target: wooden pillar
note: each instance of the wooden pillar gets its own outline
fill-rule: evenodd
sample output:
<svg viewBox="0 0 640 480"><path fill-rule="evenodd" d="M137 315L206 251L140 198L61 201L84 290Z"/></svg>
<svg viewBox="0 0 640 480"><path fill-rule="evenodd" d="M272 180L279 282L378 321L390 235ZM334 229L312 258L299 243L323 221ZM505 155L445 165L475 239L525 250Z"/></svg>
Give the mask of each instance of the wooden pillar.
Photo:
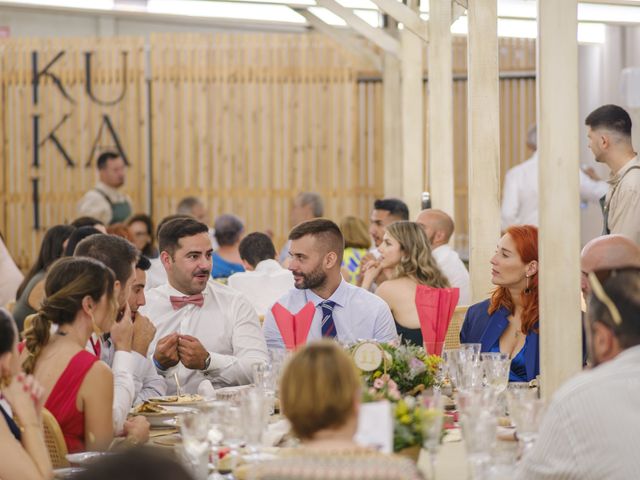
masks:
<svg viewBox="0 0 640 480"><path fill-rule="evenodd" d="M428 63L428 100L429 116L428 129L429 163L428 181L433 207L444 211L455 219L454 204L455 200L454 191L453 125L452 45L450 28L452 12L450 0L430 0L429 15L429 29L430 33Z"/></svg>
<svg viewBox="0 0 640 480"><path fill-rule="evenodd" d="M423 95L423 59L422 54L423 40L407 29L403 29L401 33L401 61L402 83L401 87L402 101L402 187L403 199L409 207L410 218L414 218L421 209L421 193L425 189L423 167L424 160L423 151L424 128ZM410 7L417 11L417 2L413 1Z"/></svg>
<svg viewBox="0 0 640 480"><path fill-rule="evenodd" d="M540 361L543 397L548 399L566 379L580 370L582 354L581 339L580 284L579 140L578 89L577 0L538 0L537 75L537 103L539 172L539 233Z"/></svg>
<svg viewBox="0 0 640 480"><path fill-rule="evenodd" d="M469 205L470 267L472 301L476 302L486 298L493 287L490 281L490 259L494 252L500 235L500 139L497 20L497 0L474 0L468 2L468 148Z"/></svg>
<svg viewBox="0 0 640 480"><path fill-rule="evenodd" d="M402 126L400 61L393 54L385 53L383 59L383 133L384 189L384 196L402 198L403 194L402 157Z"/></svg>

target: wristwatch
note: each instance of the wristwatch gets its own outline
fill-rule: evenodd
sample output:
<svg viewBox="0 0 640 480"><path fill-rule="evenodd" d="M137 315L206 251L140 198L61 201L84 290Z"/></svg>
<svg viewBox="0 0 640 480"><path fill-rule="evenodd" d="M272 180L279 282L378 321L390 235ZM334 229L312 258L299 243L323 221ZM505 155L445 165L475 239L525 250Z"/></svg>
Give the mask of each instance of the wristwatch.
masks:
<svg viewBox="0 0 640 480"><path fill-rule="evenodd" d="M209 367L211 362L211 354L209 353L204 363L204 368L201 370L206 371L210 368Z"/></svg>

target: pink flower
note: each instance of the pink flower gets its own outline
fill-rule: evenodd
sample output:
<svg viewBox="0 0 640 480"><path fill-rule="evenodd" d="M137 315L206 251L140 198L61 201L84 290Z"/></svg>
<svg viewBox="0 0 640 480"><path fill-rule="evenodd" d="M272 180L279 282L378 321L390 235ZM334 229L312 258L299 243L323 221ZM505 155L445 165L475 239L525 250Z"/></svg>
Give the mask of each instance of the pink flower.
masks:
<svg viewBox="0 0 640 480"><path fill-rule="evenodd" d="M390 391L398 391L398 388L397 383L390 379L387 384Z"/></svg>
<svg viewBox="0 0 640 480"><path fill-rule="evenodd" d="M380 389L383 388L384 384L384 381L381 379L383 378L378 378L374 380L373 385L376 389Z"/></svg>

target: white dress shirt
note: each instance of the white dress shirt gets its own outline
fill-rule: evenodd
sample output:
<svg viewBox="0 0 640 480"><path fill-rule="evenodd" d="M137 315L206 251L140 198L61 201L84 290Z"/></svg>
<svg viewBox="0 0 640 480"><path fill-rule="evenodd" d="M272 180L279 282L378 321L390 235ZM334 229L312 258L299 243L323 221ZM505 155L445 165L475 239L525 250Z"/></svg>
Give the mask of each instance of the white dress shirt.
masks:
<svg viewBox="0 0 640 480"><path fill-rule="evenodd" d="M452 249L449 245L445 244L437 247L432 251L433 256L442 272L448 279L451 286L459 289L459 296L458 305L469 305L471 301L470 290L470 276L464 264L456 251Z"/></svg>
<svg viewBox="0 0 640 480"><path fill-rule="evenodd" d="M211 356L210 366L206 371L188 369L181 363L164 371L158 370L159 374L165 378L168 394L175 394L176 389L174 373L177 373L181 386L186 393L196 393L199 383L206 378L215 387L222 387L247 384L252 382L252 364L260 362L268 362L268 356L264 338L260 329L259 321L254 309L248 300L240 293L226 286L210 280L202 293L205 299L202 308L190 303L177 310L173 310L169 296L186 296L168 283L155 288L146 293L147 304L138 310L150 319L156 328L156 335L149 348L149 356L153 356L158 340L174 332L192 336L198 339Z"/></svg>
<svg viewBox="0 0 640 480"><path fill-rule="evenodd" d="M638 432L640 419L640 346L635 346L622 352L614 359L591 370L580 373L564 384L555 394L541 425L538 438L532 450L521 463L517 478L524 479L584 480L597 479L620 480L640 477L640 439Z"/></svg>
<svg viewBox="0 0 640 480"><path fill-rule="evenodd" d="M535 151L530 158L524 162L511 168L506 174L504 183L501 216L501 225L503 230L512 225L527 224L537 226L538 222L539 189L538 182L538 155ZM603 181L594 181L580 169L579 173L580 181L580 196L582 201L589 202L597 201L606 194L608 187L607 183Z"/></svg>
<svg viewBox="0 0 640 480"><path fill-rule="evenodd" d="M149 259L151 264L150 268L146 272L145 294L150 290L154 288L167 283L167 276L166 271L164 267L160 258Z"/></svg>
<svg viewBox="0 0 640 480"><path fill-rule="evenodd" d="M275 260L271 259L261 261L257 264L254 271L239 272L232 275L228 278L228 286L244 294L253 305L258 315L265 315L266 313L277 300L294 287L293 275L289 270L285 269Z"/></svg>
<svg viewBox="0 0 640 480"><path fill-rule="evenodd" d="M131 199L120 191L109 186L99 181L94 188L86 192L77 205L78 216L89 216L98 219L106 225L109 225L112 219L112 207L102 194L95 189L98 189L108 196L112 203L117 203L126 202L132 205Z"/></svg>
<svg viewBox="0 0 640 480"><path fill-rule="evenodd" d="M342 343L349 343L364 339L375 340L381 342L389 342L397 339L397 334L392 314L387 304L379 297L362 288L350 284L343 279L334 293L327 300L332 300L336 304L333 310L333 318L336 330L336 339ZM319 305L324 300L309 289L293 289L278 300L281 305L292 313L297 313L311 300L316 308L308 336L308 342L322 338L321 328L322 314L322 309ZM269 348L285 348L283 340L271 311L270 310L264 320L263 331Z"/></svg>

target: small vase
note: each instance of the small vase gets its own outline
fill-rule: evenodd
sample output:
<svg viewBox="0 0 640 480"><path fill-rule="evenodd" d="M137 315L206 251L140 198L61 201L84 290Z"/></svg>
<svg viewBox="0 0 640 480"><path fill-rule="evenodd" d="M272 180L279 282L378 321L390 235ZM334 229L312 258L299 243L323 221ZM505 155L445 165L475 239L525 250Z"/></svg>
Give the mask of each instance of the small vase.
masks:
<svg viewBox="0 0 640 480"><path fill-rule="evenodd" d="M416 445L404 448L394 453L396 454L411 459L415 463L417 463L420 453L421 449L421 445Z"/></svg>

